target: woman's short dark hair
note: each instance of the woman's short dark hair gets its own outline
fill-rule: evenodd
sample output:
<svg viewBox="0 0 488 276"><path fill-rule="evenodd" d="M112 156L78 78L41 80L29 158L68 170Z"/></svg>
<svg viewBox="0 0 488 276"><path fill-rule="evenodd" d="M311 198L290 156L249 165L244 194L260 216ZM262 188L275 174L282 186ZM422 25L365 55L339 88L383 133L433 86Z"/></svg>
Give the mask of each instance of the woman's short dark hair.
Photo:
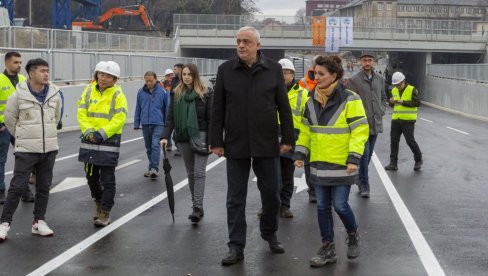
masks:
<svg viewBox="0 0 488 276"><path fill-rule="evenodd" d="M334 55L332 56L322 56L322 55L317 57L315 61L317 67L317 65L319 65L325 67L329 73L333 74L336 73L337 75L336 80L342 78L344 74L344 70L342 66L342 61L339 57Z"/></svg>

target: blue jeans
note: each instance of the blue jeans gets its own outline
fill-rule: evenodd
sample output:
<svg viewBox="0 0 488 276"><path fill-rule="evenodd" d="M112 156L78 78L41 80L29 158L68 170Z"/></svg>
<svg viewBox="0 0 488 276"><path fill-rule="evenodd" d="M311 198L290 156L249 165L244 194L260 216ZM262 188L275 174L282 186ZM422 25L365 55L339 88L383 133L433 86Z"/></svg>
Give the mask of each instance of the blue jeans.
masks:
<svg viewBox="0 0 488 276"><path fill-rule="evenodd" d="M0 192L4 192L5 190L5 184L4 180L5 174L5 164L6 164L9 147L12 142L13 138L10 134L6 129L3 129L5 130L0 132Z"/></svg>
<svg viewBox="0 0 488 276"><path fill-rule="evenodd" d="M332 204L336 212L343 223L348 233L355 233L358 227L356 223L354 214L348 203L348 201L351 185L335 186L331 186L315 185L315 190L317 201L317 213L320 231L321 232L322 242L333 242L334 240L333 220L332 211Z"/></svg>
<svg viewBox="0 0 488 276"><path fill-rule="evenodd" d="M147 155L149 162L148 170L149 169L153 168L159 171L160 151L160 141L162 134L163 130L163 126L155 125L143 125L142 127L146 150Z"/></svg>
<svg viewBox="0 0 488 276"><path fill-rule="evenodd" d="M364 187L368 187L369 189L369 179L368 168L374 149L375 144L377 139L377 135L370 135L368 140L366 141L365 145L364 152L360 160L359 169L359 176L360 184Z"/></svg>

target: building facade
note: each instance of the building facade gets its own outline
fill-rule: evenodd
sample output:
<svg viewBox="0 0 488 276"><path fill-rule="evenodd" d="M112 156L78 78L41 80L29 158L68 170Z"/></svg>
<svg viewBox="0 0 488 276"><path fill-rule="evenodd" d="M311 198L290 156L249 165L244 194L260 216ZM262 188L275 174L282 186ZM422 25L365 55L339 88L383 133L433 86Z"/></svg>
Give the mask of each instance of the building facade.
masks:
<svg viewBox="0 0 488 276"><path fill-rule="evenodd" d="M317 16L337 10L345 5L349 2L351 1L348 0L307 0L306 3L306 16Z"/></svg>

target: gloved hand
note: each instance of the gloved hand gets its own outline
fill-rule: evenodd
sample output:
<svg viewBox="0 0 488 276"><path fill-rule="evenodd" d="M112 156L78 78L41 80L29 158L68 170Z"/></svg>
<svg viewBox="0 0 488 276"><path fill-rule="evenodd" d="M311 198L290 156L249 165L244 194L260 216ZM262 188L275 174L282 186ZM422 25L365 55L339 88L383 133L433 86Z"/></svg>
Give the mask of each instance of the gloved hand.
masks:
<svg viewBox="0 0 488 276"><path fill-rule="evenodd" d="M92 143L97 144L101 144L103 142L103 138L101 134L97 131L95 132L94 132L90 140Z"/></svg>

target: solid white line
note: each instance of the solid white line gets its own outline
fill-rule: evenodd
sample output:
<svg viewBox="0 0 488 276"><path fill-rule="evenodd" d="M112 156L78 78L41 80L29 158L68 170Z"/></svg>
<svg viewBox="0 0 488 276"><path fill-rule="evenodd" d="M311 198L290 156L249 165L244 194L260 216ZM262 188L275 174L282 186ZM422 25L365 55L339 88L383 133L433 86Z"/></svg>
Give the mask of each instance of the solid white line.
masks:
<svg viewBox="0 0 488 276"><path fill-rule="evenodd" d="M411 214L388 176L381 163L375 153L373 153L372 159L376 169L389 196L411 240L428 275L437 276L445 276L445 273L439 263Z"/></svg>
<svg viewBox="0 0 488 276"><path fill-rule="evenodd" d="M121 226L130 221L139 215L167 198L167 192L164 192L157 196L105 227L95 233L87 238L38 268L32 272L27 275L29 276L45 275L51 272L77 255ZM205 167L207 172L225 160L225 158L220 158ZM175 192L179 190L188 184L188 179L184 179L173 187Z"/></svg>
<svg viewBox="0 0 488 276"><path fill-rule="evenodd" d="M58 158L55 160L56 162L61 161L75 157L76 157L80 154L74 154L59 158ZM142 137L137 137L139 138L129 139L131 140L122 141L121 144L123 144L135 141L142 139L144 138ZM9 171L4 174L7 175L13 174L13 171Z"/></svg>
<svg viewBox="0 0 488 276"><path fill-rule="evenodd" d="M471 134L466 132L450 127L445 127L452 130L466 135L470 135Z"/></svg>
<svg viewBox="0 0 488 276"><path fill-rule="evenodd" d="M419 118L422 120L427 122L432 123L433 121L423 118Z"/></svg>
<svg viewBox="0 0 488 276"><path fill-rule="evenodd" d="M129 166L137 163L143 161L139 159L135 159L137 160L133 160L128 162L124 164L122 164L116 167L115 170L119 170L125 168Z"/></svg>

